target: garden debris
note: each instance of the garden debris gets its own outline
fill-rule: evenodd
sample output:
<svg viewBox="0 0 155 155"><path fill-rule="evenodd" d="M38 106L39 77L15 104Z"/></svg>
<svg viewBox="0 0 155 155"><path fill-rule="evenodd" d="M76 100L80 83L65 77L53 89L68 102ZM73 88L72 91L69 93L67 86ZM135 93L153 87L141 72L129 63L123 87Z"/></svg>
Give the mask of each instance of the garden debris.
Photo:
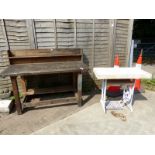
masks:
<svg viewBox="0 0 155 155"><path fill-rule="evenodd" d="M126 121L127 119L125 115L124 114L113 111L111 111L111 114L115 117L119 118L123 121Z"/></svg>

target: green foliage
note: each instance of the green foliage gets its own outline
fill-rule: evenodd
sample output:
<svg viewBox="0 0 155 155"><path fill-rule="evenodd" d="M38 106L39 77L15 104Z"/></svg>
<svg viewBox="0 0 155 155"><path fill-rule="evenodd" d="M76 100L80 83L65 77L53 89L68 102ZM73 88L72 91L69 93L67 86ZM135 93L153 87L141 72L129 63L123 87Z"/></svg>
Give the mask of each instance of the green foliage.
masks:
<svg viewBox="0 0 155 155"><path fill-rule="evenodd" d="M151 90L155 91L155 79L151 79L153 80L142 80L142 86L147 89L150 90Z"/></svg>
<svg viewBox="0 0 155 155"><path fill-rule="evenodd" d="M10 100L15 100L15 97L14 96L10 96ZM21 93L19 93L19 97L22 98L23 98L23 94Z"/></svg>

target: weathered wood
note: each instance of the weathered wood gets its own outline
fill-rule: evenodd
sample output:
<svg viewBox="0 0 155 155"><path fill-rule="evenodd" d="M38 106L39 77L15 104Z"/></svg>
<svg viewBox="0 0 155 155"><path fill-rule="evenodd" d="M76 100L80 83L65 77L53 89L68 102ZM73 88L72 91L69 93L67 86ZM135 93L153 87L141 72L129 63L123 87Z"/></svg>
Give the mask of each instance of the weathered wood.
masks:
<svg viewBox="0 0 155 155"><path fill-rule="evenodd" d="M93 69L95 64L94 56L95 58L95 20L93 18L93 24L92 37L92 61L91 59L92 63L92 71L93 73Z"/></svg>
<svg viewBox="0 0 155 155"><path fill-rule="evenodd" d="M22 114L22 107L19 95L19 92L17 82L17 78L18 77L15 76L11 77L12 86L13 88L13 92L15 99L16 108L17 112L19 115Z"/></svg>
<svg viewBox="0 0 155 155"><path fill-rule="evenodd" d="M63 105L68 104L77 103L77 101L75 97L70 97L66 98L62 98L49 100L44 101L30 102L26 102L22 104L24 104L24 108L27 108L41 106L46 106L44 105L48 106L47 105L55 104L59 105L57 104L65 104Z"/></svg>
<svg viewBox="0 0 155 155"><path fill-rule="evenodd" d="M82 106L82 74L78 74L77 81L77 96L78 106Z"/></svg>
<svg viewBox="0 0 155 155"><path fill-rule="evenodd" d="M14 57L14 56L16 57L23 56L27 57L25 56L33 56L31 57L36 56L62 56L60 55L64 56L77 55L82 54L80 50L80 48L74 48L70 49L40 49L34 50L36 49L20 50L13 50L9 51L9 57Z"/></svg>
<svg viewBox="0 0 155 155"><path fill-rule="evenodd" d="M127 43L127 54L126 62L126 66L130 65L129 64L129 59L127 59L128 58L130 57L130 51L132 38L133 28L133 24L134 20L132 19L130 19L129 24L129 28L127 29L129 29Z"/></svg>
<svg viewBox="0 0 155 155"><path fill-rule="evenodd" d="M29 75L34 75L47 74L60 73L81 72L87 70L87 66L78 61L66 61L65 63L63 62L59 62L45 63L41 63L23 64L11 65L1 73L3 77L8 76L13 76L22 75L20 76ZM82 67L82 71L81 69Z"/></svg>
<svg viewBox="0 0 155 155"><path fill-rule="evenodd" d="M35 49L36 48L35 39L34 33L35 35L34 30L34 24L32 19L27 19L29 20L26 20L27 27L29 40L30 47L31 49Z"/></svg>
<svg viewBox="0 0 155 155"><path fill-rule="evenodd" d="M28 89L28 91L23 94L26 95L32 95L37 94L35 95L46 94L58 93L63 92L70 92L74 91L74 88L70 85L66 86L60 86L49 88L34 88Z"/></svg>
<svg viewBox="0 0 155 155"><path fill-rule="evenodd" d="M26 80L22 75L20 79L20 80L22 87L23 94L26 93L27 89L26 88Z"/></svg>
<svg viewBox="0 0 155 155"><path fill-rule="evenodd" d="M74 46L76 49L77 43L77 25L76 27L77 23L76 25L76 18L74 21Z"/></svg>
<svg viewBox="0 0 155 155"><path fill-rule="evenodd" d="M57 42L57 33L56 20L54 18L54 32L55 44L55 48L57 48L58 47Z"/></svg>
<svg viewBox="0 0 155 155"><path fill-rule="evenodd" d="M81 60L81 56L79 55L78 57L78 54L75 58L75 56L63 56L65 57L61 56L47 57L36 57L38 56L33 57L29 57L29 59L24 57L18 58L10 59L10 63L13 65L14 64L22 64L31 63L35 63L48 62L46 63L51 62L56 62L61 61L59 62L65 61L63 62L70 61L76 61Z"/></svg>
<svg viewBox="0 0 155 155"><path fill-rule="evenodd" d="M5 20L2 20L2 25L4 37L6 42L7 48L8 51L10 49L9 40L8 42L8 37L5 24Z"/></svg>
<svg viewBox="0 0 155 155"><path fill-rule="evenodd" d="M94 32L95 32L94 42L95 46L94 55L95 55L94 59L95 66L104 65L109 66L109 62L112 56L107 49L110 45L109 36L110 36L109 19L95 19L95 28ZM7 35L11 50L12 49L29 49L32 47L29 38L29 28L26 24L27 20L11 20L7 19L5 22L5 27L7 31ZM76 19L76 47L83 48L84 56L84 62L90 65L90 71L92 68L91 64L92 60L91 56L93 45L92 35L93 29L92 31L92 26L93 19ZM36 43L39 49L45 49L54 48L55 46L54 19L35 19L34 31L36 31ZM70 19L56 19L57 40L57 44L59 48L71 48L75 47L75 19L68 20ZM124 51L126 55L120 59L124 66L124 58L126 61L128 56L127 52L129 51L127 46L128 42L128 36L131 32L130 27L129 29L130 20L122 19L124 20L117 20L116 25L116 34L115 32L116 38L114 44L118 45L118 47L114 46L114 50L119 53ZM0 50L7 50L7 45L5 42L4 35L2 31L2 26L0 26ZM123 50L123 46L127 45ZM103 50L100 52L96 51L98 50ZM113 60L110 61L113 63ZM106 56L109 55L109 57ZM19 60L18 61L20 64Z"/></svg>
<svg viewBox="0 0 155 155"><path fill-rule="evenodd" d="M48 62L46 63L50 62L48 63L52 62L56 62L60 61L60 62L64 61L63 62L69 61L73 60L71 61L76 61L81 60L81 55L77 56L79 55L75 56L62 56L46 57L36 57L38 56L33 57L29 57L29 60L28 57L24 58L26 57L22 57L16 58L18 57L10 59L10 63L13 65L14 64L22 64L35 63L39 63ZM6 64L7 66L10 64Z"/></svg>

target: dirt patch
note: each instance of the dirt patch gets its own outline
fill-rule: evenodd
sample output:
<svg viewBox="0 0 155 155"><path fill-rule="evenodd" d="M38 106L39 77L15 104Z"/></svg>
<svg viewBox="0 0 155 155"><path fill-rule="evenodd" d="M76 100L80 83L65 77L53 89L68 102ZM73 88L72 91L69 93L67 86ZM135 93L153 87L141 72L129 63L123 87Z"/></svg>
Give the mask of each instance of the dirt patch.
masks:
<svg viewBox="0 0 155 155"><path fill-rule="evenodd" d="M111 113L114 117L119 118L123 121L127 121L127 120L126 116L122 113L114 112L116 111L111 111Z"/></svg>

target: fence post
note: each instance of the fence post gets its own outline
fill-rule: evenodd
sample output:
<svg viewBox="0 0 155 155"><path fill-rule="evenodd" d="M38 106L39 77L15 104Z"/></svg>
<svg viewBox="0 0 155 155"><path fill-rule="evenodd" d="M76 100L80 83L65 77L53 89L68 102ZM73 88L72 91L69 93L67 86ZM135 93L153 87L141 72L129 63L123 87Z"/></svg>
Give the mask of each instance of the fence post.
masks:
<svg viewBox="0 0 155 155"><path fill-rule="evenodd" d="M93 30L92 43L92 72L93 74L94 63L95 59L94 61L95 57L95 19L93 19Z"/></svg>
<svg viewBox="0 0 155 155"><path fill-rule="evenodd" d="M57 32L56 23L56 19L54 19L54 31L55 43L55 48L58 48L57 41Z"/></svg>
<svg viewBox="0 0 155 155"><path fill-rule="evenodd" d="M35 49L37 48L36 39L35 32L34 21L31 19L27 19L26 21L28 33L29 40L30 46L30 48Z"/></svg>
<svg viewBox="0 0 155 155"><path fill-rule="evenodd" d="M77 45L77 32L76 19L74 19L74 46L76 49Z"/></svg>
<svg viewBox="0 0 155 155"><path fill-rule="evenodd" d="M112 19L109 19L109 32L110 30L109 35L109 65L110 67L113 66L114 59L115 53L115 43L116 37L115 33L116 25L116 20Z"/></svg>
<svg viewBox="0 0 155 155"><path fill-rule="evenodd" d="M129 20L128 34L127 47L127 55L126 62L126 66L129 66L130 62L130 53L132 38L133 28L133 24L134 20L132 19Z"/></svg>
<svg viewBox="0 0 155 155"><path fill-rule="evenodd" d="M132 67L133 62L133 58L134 46L134 40L132 40L131 45L130 54L129 63L129 67Z"/></svg>

